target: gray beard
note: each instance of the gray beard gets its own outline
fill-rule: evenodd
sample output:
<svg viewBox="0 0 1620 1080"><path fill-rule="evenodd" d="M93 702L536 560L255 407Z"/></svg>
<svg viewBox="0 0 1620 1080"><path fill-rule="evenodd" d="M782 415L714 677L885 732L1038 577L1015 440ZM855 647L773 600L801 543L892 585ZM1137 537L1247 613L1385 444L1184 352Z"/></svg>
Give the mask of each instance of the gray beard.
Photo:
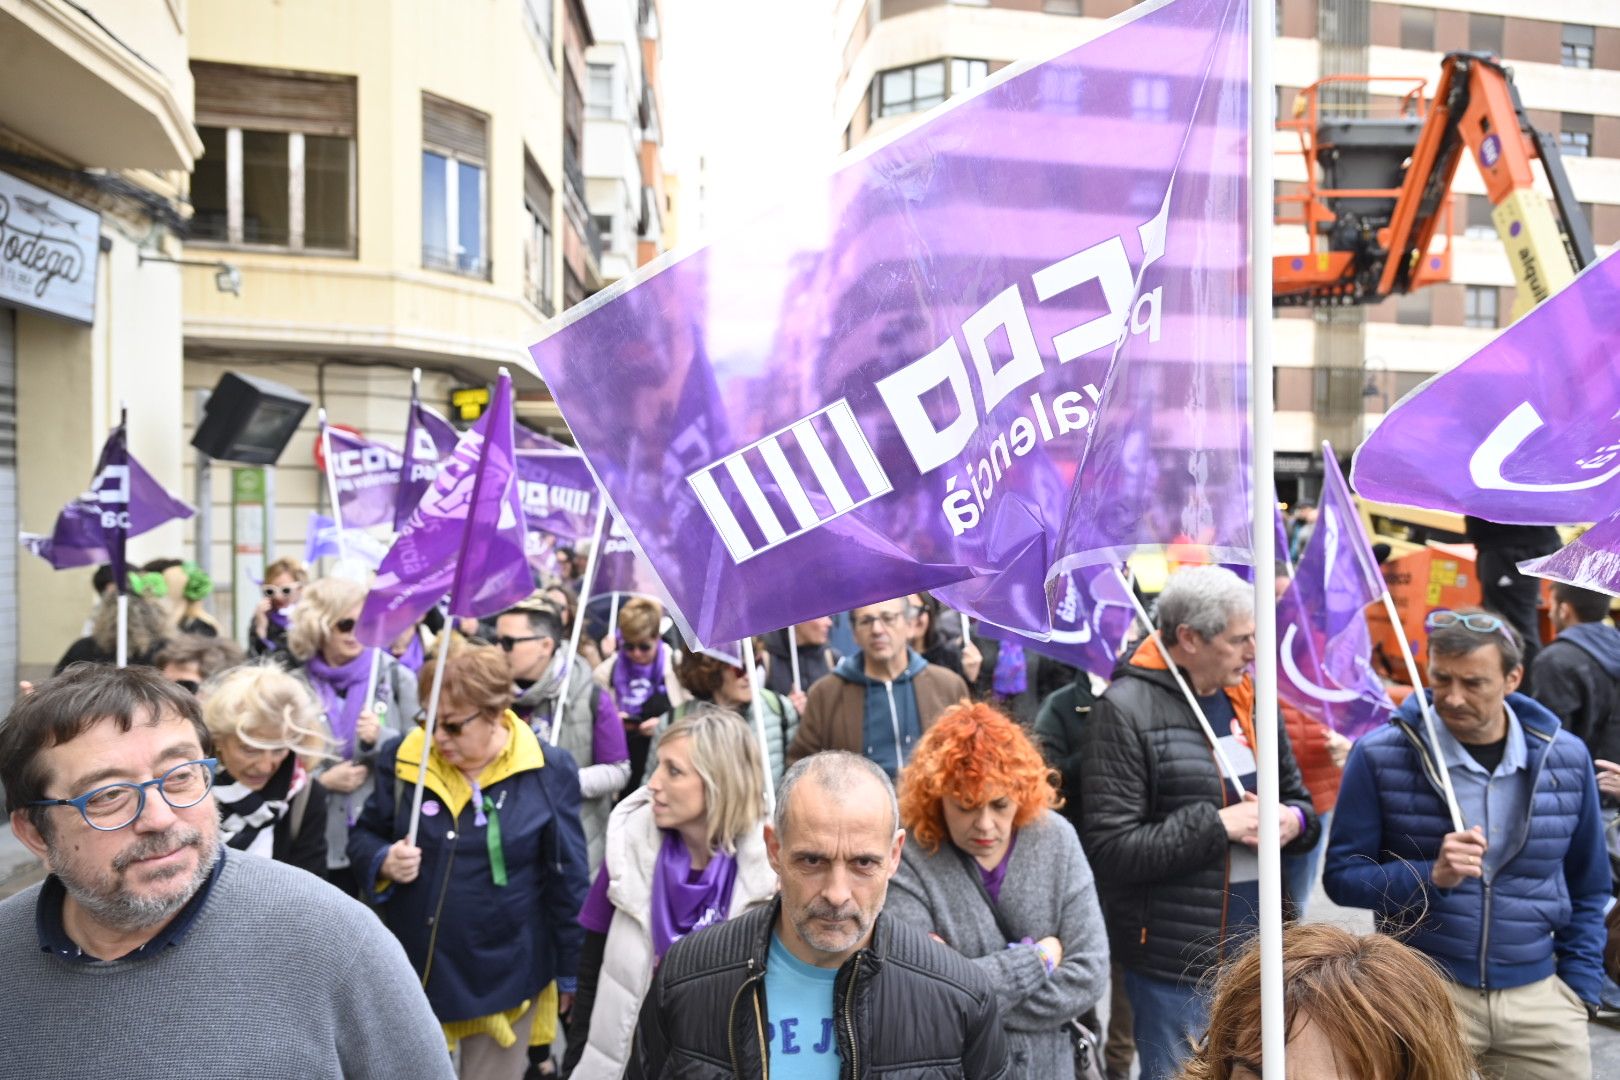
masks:
<svg viewBox="0 0 1620 1080"><path fill-rule="evenodd" d="M66 891L94 921L110 929L122 932L134 932L149 929L168 920L191 900L212 873L221 851L222 843L216 829L205 837L201 830L189 830L178 838L184 843L194 844L199 852L198 866L186 888L175 895L153 898L136 896L125 889L119 875L133 860L158 853L172 846L177 836L166 834L151 838L126 850L114 860L113 874L96 880L84 880L69 870L65 862L59 864L56 873Z"/></svg>

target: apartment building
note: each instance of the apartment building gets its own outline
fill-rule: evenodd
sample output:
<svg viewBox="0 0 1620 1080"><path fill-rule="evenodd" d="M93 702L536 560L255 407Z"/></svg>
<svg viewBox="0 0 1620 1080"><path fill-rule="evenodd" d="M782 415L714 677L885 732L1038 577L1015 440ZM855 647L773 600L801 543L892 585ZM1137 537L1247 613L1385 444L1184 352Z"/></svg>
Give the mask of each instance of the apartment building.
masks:
<svg viewBox="0 0 1620 1080"><path fill-rule="evenodd" d="M659 71L662 52L661 11L658 0L588 0L587 6L596 40L588 55L586 179L592 219L602 238L601 278L604 284L620 279L664 250L665 206L663 163L661 159L663 107Z"/></svg>

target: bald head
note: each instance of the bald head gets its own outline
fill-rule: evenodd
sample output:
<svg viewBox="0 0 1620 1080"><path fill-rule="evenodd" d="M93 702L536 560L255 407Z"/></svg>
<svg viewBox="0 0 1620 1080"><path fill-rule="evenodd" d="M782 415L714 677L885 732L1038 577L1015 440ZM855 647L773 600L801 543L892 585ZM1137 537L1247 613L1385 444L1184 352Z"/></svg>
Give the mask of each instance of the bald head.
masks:
<svg viewBox="0 0 1620 1080"><path fill-rule="evenodd" d="M795 798L814 801L817 805L833 803L845 808L853 814L864 813L869 807L874 814L880 804L886 803L890 812L890 833L900 830L897 795L886 773L870 759L847 751L824 751L800 760L787 771L780 785L775 806L773 825L778 836L786 834L792 804ZM795 792L806 780L805 790Z"/></svg>

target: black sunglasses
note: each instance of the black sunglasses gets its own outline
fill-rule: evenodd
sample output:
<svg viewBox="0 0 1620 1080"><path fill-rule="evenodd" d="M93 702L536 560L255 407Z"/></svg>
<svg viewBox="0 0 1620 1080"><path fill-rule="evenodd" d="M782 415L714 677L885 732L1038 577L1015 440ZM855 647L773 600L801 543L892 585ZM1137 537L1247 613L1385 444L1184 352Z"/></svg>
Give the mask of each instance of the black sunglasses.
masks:
<svg viewBox="0 0 1620 1080"><path fill-rule="evenodd" d="M654 651L657 646L657 641L645 641L641 642L625 642L622 647L624 651L640 653Z"/></svg>
<svg viewBox="0 0 1620 1080"><path fill-rule="evenodd" d="M534 635L519 637L515 637L507 635L499 635L494 642L505 652L512 652L516 644L544 639L547 635Z"/></svg>
<svg viewBox="0 0 1620 1080"><path fill-rule="evenodd" d="M435 719L435 730L444 732L452 738L459 738L467 726L479 719L479 715L475 715L460 721L450 721L442 719ZM417 713L415 720L417 726L426 728L426 711Z"/></svg>
<svg viewBox="0 0 1620 1080"><path fill-rule="evenodd" d="M353 618L343 618L332 625L335 632L342 633L349 633L353 631L357 624L357 620Z"/></svg>

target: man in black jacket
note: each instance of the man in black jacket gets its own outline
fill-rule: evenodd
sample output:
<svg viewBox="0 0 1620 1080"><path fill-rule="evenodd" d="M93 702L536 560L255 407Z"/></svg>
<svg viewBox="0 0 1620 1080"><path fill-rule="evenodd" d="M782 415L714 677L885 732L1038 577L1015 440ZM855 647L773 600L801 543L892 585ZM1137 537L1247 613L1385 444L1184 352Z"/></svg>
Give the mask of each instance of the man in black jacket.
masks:
<svg viewBox="0 0 1620 1080"><path fill-rule="evenodd" d="M627 1074L629 1080L661 1078L755 1078L792 1066L793 1075L838 1078L877 1075L896 1080L952 1075L971 1080L1005 1080L1010 1064L993 991L971 962L919 930L881 916L889 879L898 867L904 840L894 790L880 767L853 752L827 751L802 759L784 775L773 823L766 828L767 853L782 882L778 901L683 938L665 956L642 1006Z"/></svg>
<svg viewBox="0 0 1620 1080"><path fill-rule="evenodd" d="M1208 970L1239 950L1257 925L1259 808L1253 793L1253 686L1247 670L1254 657L1254 588L1223 567L1197 567L1172 575L1158 600L1157 633L1121 665L1081 733L1081 824L1084 846L1098 880L1114 960L1124 968L1143 1080L1159 1080L1174 1075L1208 1019L1198 983ZM1267 718L1278 730L1281 797L1279 824L1284 851L1308 852L1321 830L1278 717ZM1218 755L1159 651L1160 640L1186 679L1221 748ZM1224 775L1227 762L1238 775Z"/></svg>
<svg viewBox="0 0 1620 1080"><path fill-rule="evenodd" d="M1559 631L1557 638L1543 648L1533 661L1534 698L1556 715L1567 730L1585 742L1594 759L1620 761L1620 661L1620 631L1605 623L1612 599L1608 595L1559 582L1553 588L1553 622Z"/></svg>

